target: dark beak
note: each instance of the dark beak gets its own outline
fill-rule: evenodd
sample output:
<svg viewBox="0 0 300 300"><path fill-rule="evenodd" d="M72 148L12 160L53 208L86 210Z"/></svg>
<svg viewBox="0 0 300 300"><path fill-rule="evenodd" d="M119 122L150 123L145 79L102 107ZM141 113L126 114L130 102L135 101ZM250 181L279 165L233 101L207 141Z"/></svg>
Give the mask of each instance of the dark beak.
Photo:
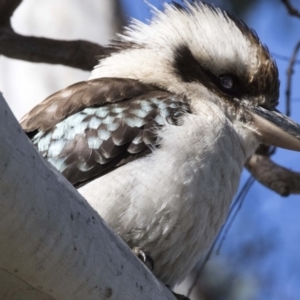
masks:
<svg viewBox="0 0 300 300"><path fill-rule="evenodd" d="M262 143L279 147L291 150L300 151L300 125L291 120L290 118L276 110L271 111L260 107L248 108L248 110L252 117L252 123L256 129L256 133L258 134L261 139Z"/></svg>

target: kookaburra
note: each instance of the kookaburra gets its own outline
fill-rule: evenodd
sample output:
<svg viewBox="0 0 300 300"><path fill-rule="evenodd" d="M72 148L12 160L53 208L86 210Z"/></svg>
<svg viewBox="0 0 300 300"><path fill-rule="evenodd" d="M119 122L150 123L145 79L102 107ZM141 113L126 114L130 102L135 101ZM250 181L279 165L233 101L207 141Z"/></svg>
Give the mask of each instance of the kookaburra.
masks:
<svg viewBox="0 0 300 300"><path fill-rule="evenodd" d="M70 181L104 219L132 249L137 247L149 255L154 261L154 274L166 284L172 287L184 279L213 241L226 218L232 200L237 190L244 163L261 143L300 151L300 126L276 110L279 93L279 84L277 68L266 47L262 45L257 35L242 22L223 11L198 1L181 6L174 4L165 4L164 12L156 11L149 25L134 21L117 40L107 47L89 80L72 85L52 95L33 109L22 119L21 124L40 153Z"/></svg>

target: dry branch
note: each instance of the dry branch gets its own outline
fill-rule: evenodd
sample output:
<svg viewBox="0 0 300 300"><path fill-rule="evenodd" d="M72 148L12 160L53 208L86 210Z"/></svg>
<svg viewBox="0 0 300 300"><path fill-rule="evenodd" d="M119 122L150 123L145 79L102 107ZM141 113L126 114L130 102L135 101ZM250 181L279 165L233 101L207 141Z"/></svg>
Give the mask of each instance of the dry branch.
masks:
<svg viewBox="0 0 300 300"><path fill-rule="evenodd" d="M10 19L16 9L20 4L23 1L21 0L0 0L0 25L10 27Z"/></svg>
<svg viewBox="0 0 300 300"><path fill-rule="evenodd" d="M250 157L245 166L256 179L261 183L270 189L276 192L282 196L287 196L291 194L300 194L300 173L294 172L287 169L276 164L267 156L258 154L255 154Z"/></svg>
<svg viewBox="0 0 300 300"><path fill-rule="evenodd" d="M24 36L17 33L11 28L10 19L13 13L22 1L23 0L0 0L0 54L11 58L40 63L59 64L84 70L92 70L97 63L97 56L102 55L104 50L104 47L88 41L80 40L69 41L35 37L31 36ZM123 24L123 20L119 3L115 0L115 9L114 13L118 15L117 20L119 27Z"/></svg>
<svg viewBox="0 0 300 300"><path fill-rule="evenodd" d="M283 4L285 5L287 9L289 14L296 17L300 18L300 12L295 8L294 8L290 2L290 0L282 0Z"/></svg>
<svg viewBox="0 0 300 300"><path fill-rule="evenodd" d="M4 55L11 58L34 62L54 64L60 64L84 70L92 70L97 63L97 56L102 54L104 48L97 44L91 42L80 40L70 41L58 40L20 35L4 27L0 27L0 54Z"/></svg>

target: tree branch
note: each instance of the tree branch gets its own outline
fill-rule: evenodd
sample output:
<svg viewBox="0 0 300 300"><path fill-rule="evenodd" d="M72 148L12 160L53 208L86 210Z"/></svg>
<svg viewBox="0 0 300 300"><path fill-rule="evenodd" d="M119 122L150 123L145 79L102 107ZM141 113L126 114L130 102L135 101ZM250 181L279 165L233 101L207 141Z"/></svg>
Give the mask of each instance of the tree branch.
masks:
<svg viewBox="0 0 300 300"><path fill-rule="evenodd" d="M287 169L276 164L267 156L259 154L253 154L248 160L245 165L245 166L250 172L257 180L268 188L276 192L282 196L287 196L291 194L300 194L300 173L294 172Z"/></svg>
<svg viewBox="0 0 300 300"><path fill-rule="evenodd" d="M289 14L296 17L300 18L300 13L297 9L292 6L289 0L282 0L283 4L285 5L287 9Z"/></svg>
<svg viewBox="0 0 300 300"><path fill-rule="evenodd" d="M10 19L16 9L20 4L23 1L21 0L0 0L0 25L5 26L9 26L10 28Z"/></svg>
<svg viewBox="0 0 300 300"><path fill-rule="evenodd" d="M40 62L54 64L60 64L85 70L92 70L97 63L97 59L96 56L101 55L104 51L104 47L91 42L81 40L71 41L62 41L51 39L26 36L23 36L12 31L4 27L0 27L0 54L4 55L11 58L20 59L33 62Z"/></svg>
<svg viewBox="0 0 300 300"><path fill-rule="evenodd" d="M134 255L125 243L105 224L101 218L78 193L69 182L43 160L31 144L0 94L0 151L1 155L0 166L0 242L0 299L16 299L17 292L20 300L55 300L69 300L120 299L124 300L159 299L174 299L169 290L158 282L152 274Z"/></svg>

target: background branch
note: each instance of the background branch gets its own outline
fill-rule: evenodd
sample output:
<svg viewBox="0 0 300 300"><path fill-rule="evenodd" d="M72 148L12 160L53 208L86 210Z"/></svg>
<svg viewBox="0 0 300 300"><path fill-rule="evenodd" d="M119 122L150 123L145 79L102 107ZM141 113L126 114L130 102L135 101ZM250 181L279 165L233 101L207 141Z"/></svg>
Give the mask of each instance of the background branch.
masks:
<svg viewBox="0 0 300 300"><path fill-rule="evenodd" d="M267 156L258 154L253 154L248 160L245 165L245 166L254 177L261 183L270 189L276 192L282 196L287 196L291 194L300 194L300 173L294 172L287 169L276 164Z"/></svg>
<svg viewBox="0 0 300 300"><path fill-rule="evenodd" d="M296 17L300 18L300 12L295 8L291 5L290 0L282 0L283 4L285 5L287 9L289 14Z"/></svg>
<svg viewBox="0 0 300 300"><path fill-rule="evenodd" d="M84 70L91 71L98 61L97 56L102 55L104 51L104 47L92 42L81 40L68 41L28 36L25 36L15 33L11 27L10 19L14 12L23 0L0 0L0 54L11 58L40 63L59 64ZM114 8L114 13L122 17L117 19L120 29L124 23L121 12L120 4L116 0Z"/></svg>
<svg viewBox="0 0 300 300"><path fill-rule="evenodd" d="M103 54L104 51L104 47L94 43L82 40L68 41L50 39L26 36L21 35L2 27L0 30L0 54L4 55L8 57L33 62L55 64L59 64L85 70L92 70L98 61L96 56Z"/></svg>
<svg viewBox="0 0 300 300"><path fill-rule="evenodd" d="M17 7L21 4L22 0L0 0L0 25L10 27L10 19Z"/></svg>

